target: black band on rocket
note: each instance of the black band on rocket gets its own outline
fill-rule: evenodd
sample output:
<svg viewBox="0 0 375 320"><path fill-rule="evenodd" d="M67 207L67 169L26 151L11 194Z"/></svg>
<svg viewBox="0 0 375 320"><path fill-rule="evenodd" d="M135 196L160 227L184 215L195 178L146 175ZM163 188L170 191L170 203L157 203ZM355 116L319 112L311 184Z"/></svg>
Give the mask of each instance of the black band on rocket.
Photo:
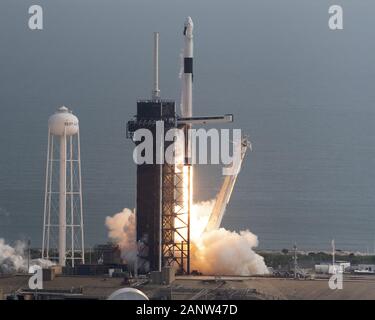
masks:
<svg viewBox="0 0 375 320"><path fill-rule="evenodd" d="M184 72L185 74L188 73L192 74L193 72L193 58L189 57L185 57L184 60Z"/></svg>

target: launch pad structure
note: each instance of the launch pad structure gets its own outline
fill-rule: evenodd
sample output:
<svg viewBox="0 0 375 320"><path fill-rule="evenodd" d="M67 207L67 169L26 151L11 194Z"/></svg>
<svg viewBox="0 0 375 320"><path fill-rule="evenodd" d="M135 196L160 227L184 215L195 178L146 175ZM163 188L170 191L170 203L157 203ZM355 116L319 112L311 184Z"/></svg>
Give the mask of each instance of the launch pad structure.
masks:
<svg viewBox="0 0 375 320"><path fill-rule="evenodd" d="M137 130L144 129L151 131L153 139L153 164L137 164L136 211L136 233L138 257L137 267L139 272L160 271L165 265L175 268L177 274L190 274L191 245L190 236L190 222L192 202L192 164L189 159L191 144L189 129L195 124L206 124L225 123L234 121L232 115L205 117L192 117L193 51L193 22L189 16L185 22L183 34L185 43L183 61L181 116L177 113L175 100L160 99L159 80L159 33L154 32L154 52L153 56L154 74L154 86L152 92L152 99L137 100L137 113L134 119L127 122L127 136L138 146L141 142L135 136ZM185 133L185 142L183 147L187 156L182 163L155 163L159 153L164 157L166 149L175 141L166 143L164 133L171 129L182 129ZM159 123L165 128L161 134L157 129ZM161 139L164 143L160 144Z"/></svg>
<svg viewBox="0 0 375 320"><path fill-rule="evenodd" d="M177 264L177 271L182 274L190 274L190 242L187 236L190 232L188 223L182 218L177 228L175 224L175 219L179 219L180 215L187 214L188 208L184 208L183 193L183 173L178 171L176 165L167 163L161 164L137 164L137 195L136 204L138 255L140 261L138 265L141 272L160 270L162 266ZM163 122L165 131L177 127L177 117L175 104L174 100L151 99L153 100L138 100L137 105L137 112L136 119L129 121L127 125L127 138L133 138L134 132L139 129L147 129L152 132L155 146L156 146L156 125L158 121ZM176 233L180 235L179 241L174 240ZM169 144L165 143L163 152L163 156ZM154 149L154 162L157 154Z"/></svg>

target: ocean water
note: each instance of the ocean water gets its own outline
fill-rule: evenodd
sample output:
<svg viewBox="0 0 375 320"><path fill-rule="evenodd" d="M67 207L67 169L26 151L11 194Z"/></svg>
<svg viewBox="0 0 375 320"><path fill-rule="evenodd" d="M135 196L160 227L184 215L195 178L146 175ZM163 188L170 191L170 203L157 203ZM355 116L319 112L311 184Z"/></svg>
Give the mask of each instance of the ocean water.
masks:
<svg viewBox="0 0 375 320"><path fill-rule="evenodd" d="M107 241L107 234L104 224L105 217L135 206L135 166L132 159L133 144L125 138L125 124L135 113L136 99L150 96L152 68L151 63L152 31L161 32L160 52L161 82L162 97L180 99L179 54L182 47L182 26L185 16L191 15L195 23L194 113L198 115L235 114L235 123L229 127L240 128L252 138L253 152L248 154L222 225L231 230L249 229L259 236L259 248L272 249L291 248L295 241L301 249L329 249L331 239L335 238L337 249L373 251L375 235L375 89L375 44L373 40L375 5L371 0L357 2L341 0L344 10L344 31L328 30L328 2L321 0L248 1L196 0L182 2L169 0L106 1L90 0L43 1L44 31L30 31L27 27L28 7L38 1L2 0L0 6L0 236L9 242L31 238L34 246L41 245L45 163L47 143L47 119L62 104L72 108L80 120L86 241L89 246ZM220 167L196 167L195 195L197 200L206 200L215 196L221 182Z"/></svg>

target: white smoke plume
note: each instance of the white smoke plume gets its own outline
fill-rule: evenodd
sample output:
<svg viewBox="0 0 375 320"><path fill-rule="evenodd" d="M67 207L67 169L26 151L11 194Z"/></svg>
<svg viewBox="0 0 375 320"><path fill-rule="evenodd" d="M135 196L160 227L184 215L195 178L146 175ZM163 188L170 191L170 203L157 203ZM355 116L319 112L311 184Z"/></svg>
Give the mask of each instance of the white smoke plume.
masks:
<svg viewBox="0 0 375 320"><path fill-rule="evenodd" d="M215 275L232 275L247 276L257 274L267 274L268 270L262 257L252 250L258 245L257 236L253 234L248 230L239 232L229 231L223 228L203 233L200 238L193 240L192 257L192 269L206 274Z"/></svg>
<svg viewBox="0 0 375 320"><path fill-rule="evenodd" d="M254 247L258 246L258 240L256 235L252 234L249 230L237 232L227 230L223 228L209 231L205 231L209 219L216 201L214 200L200 202L193 205L192 212L191 222L194 227L191 232L192 242L192 252L191 265L192 269L206 274L215 275L236 275L245 276L257 274L267 274L268 270L262 257L253 251Z"/></svg>
<svg viewBox="0 0 375 320"><path fill-rule="evenodd" d="M27 264L25 267L25 263L23 255L24 249L25 248L24 243L20 242L16 242L15 247L10 247L12 246L6 244L4 239L0 239L0 274L6 273L10 273L20 271L27 272Z"/></svg>
<svg viewBox="0 0 375 320"><path fill-rule="evenodd" d="M4 239L0 238L0 274L6 274L18 272L28 272L27 268L28 264L26 254L25 256L26 243L20 241L16 241L15 246L13 247L5 243ZM54 265L54 263L48 260L40 259L34 259L30 261L30 269L32 270L34 266L38 265L44 268Z"/></svg>
<svg viewBox="0 0 375 320"><path fill-rule="evenodd" d="M134 263L136 259L136 231L135 216L134 212L129 209L125 208L122 212L116 214L112 217L107 216L105 222L106 225L109 231L108 235L114 242L120 246L122 257L127 263Z"/></svg>
<svg viewBox="0 0 375 320"><path fill-rule="evenodd" d="M206 232L204 230L207 224L215 202L214 200L197 203L193 205L191 221L192 255L191 263L192 269L210 275L232 275L247 276L257 274L267 274L268 270L264 262L263 257L254 252L253 248L258 245L258 240L256 235L252 234L249 230L237 232L227 230L223 228ZM134 212L126 208L122 212L116 214L112 217L107 217L105 222L109 232L109 237L120 246L122 256L127 263L134 263L136 256L136 241L135 218Z"/></svg>

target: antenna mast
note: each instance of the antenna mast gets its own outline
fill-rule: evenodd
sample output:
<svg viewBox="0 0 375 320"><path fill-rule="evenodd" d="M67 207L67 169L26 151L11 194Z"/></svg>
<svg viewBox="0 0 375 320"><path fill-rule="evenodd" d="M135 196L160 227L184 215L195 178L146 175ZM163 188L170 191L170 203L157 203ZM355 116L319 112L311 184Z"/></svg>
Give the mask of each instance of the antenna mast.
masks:
<svg viewBox="0 0 375 320"><path fill-rule="evenodd" d="M159 32L154 32L154 48L153 57L154 77L154 81L152 93L152 99L155 100L159 100L160 98L159 79Z"/></svg>

